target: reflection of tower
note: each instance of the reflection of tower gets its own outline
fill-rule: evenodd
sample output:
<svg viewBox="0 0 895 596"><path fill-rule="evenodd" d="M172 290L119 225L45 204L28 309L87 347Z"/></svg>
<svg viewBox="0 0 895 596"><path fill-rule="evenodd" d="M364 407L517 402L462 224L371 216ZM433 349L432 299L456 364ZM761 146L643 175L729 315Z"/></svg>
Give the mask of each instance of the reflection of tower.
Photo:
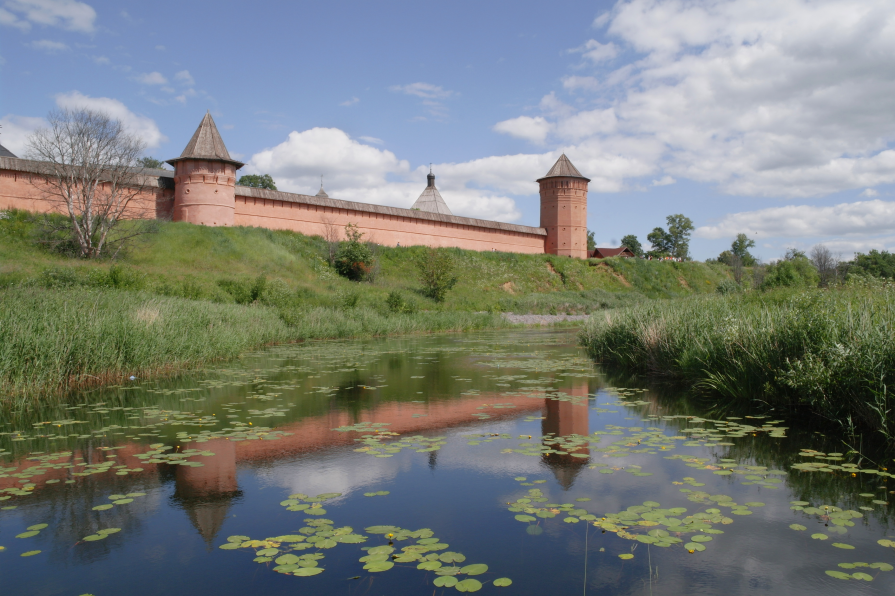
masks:
<svg viewBox="0 0 895 596"><path fill-rule="evenodd" d="M433 471L435 470L437 462L437 451L434 450L429 452L428 461L429 468Z"/></svg>
<svg viewBox="0 0 895 596"><path fill-rule="evenodd" d="M175 478L175 492L173 498L186 512L192 523L209 547L225 521L232 500L240 495L236 477L236 464L235 443L224 439L213 439L202 446L216 455L208 457L201 456L191 459L203 463L202 467L177 466Z"/></svg>
<svg viewBox="0 0 895 596"><path fill-rule="evenodd" d="M545 418L542 422L542 434L546 436L559 437L567 437L571 435L579 435L586 440L589 434L588 405L589 389L587 383L582 383L566 390L576 401L561 401L554 399L545 399ZM568 490L574 483L575 478L582 467L589 462L589 455L589 449L584 447L567 451L557 444L551 444L552 449L566 453L548 453L543 456L543 460L552 470L557 480L564 490Z"/></svg>

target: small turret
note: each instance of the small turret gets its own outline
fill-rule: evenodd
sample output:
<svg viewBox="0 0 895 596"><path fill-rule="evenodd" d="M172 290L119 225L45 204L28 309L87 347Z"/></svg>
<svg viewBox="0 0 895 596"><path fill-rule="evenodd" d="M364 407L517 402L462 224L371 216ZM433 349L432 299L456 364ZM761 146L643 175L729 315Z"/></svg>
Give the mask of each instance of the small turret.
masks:
<svg viewBox="0 0 895 596"><path fill-rule="evenodd" d="M563 153L545 177L536 180L540 186L540 200L541 204L540 225L546 229L545 253L580 258L587 258L587 191L589 179L583 176Z"/></svg>
<svg viewBox="0 0 895 596"><path fill-rule="evenodd" d="M430 164L430 171L427 177L427 186L412 206L412 209L446 215L453 215L435 185L435 176L432 172Z"/></svg>
<svg viewBox="0 0 895 596"><path fill-rule="evenodd" d="M180 157L166 161L175 166L175 197L172 218L176 221L185 221L191 223L212 226L232 226L234 222L236 170L240 169L244 164L231 158L218 131L211 115L207 113Z"/></svg>

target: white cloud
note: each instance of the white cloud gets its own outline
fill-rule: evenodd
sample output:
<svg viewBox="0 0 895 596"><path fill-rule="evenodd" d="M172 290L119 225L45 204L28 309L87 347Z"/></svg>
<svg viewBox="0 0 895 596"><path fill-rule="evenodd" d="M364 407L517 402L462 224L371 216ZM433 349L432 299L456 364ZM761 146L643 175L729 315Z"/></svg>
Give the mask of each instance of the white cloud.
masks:
<svg viewBox="0 0 895 596"><path fill-rule="evenodd" d="M97 64L103 65L110 64L110 59L104 56L92 56L91 59Z"/></svg>
<svg viewBox="0 0 895 596"><path fill-rule="evenodd" d="M46 121L42 118L22 116L9 114L0 119L1 130L0 131L0 143L16 155L22 158L26 152L27 138L36 130L47 125Z"/></svg>
<svg viewBox="0 0 895 596"><path fill-rule="evenodd" d="M31 48L49 53L55 53L63 51L69 51L70 47L64 43L43 39L45 40L37 40L27 44Z"/></svg>
<svg viewBox="0 0 895 596"><path fill-rule="evenodd" d="M874 189L870 188L868 188L861 192L859 196L866 197L874 197L879 195L879 192Z"/></svg>
<svg viewBox="0 0 895 596"><path fill-rule="evenodd" d="M596 91L599 87L599 82L595 77L589 76L567 76L562 79L563 87L568 90L573 92L577 90Z"/></svg>
<svg viewBox="0 0 895 596"><path fill-rule="evenodd" d="M575 53L581 53L583 57L594 63L600 63L614 58L618 53L618 49L616 45L612 43L604 44L592 39L581 46L568 51Z"/></svg>
<svg viewBox="0 0 895 596"><path fill-rule="evenodd" d="M366 143L381 145L385 143L383 140L375 137L365 136L361 136L358 138Z"/></svg>
<svg viewBox="0 0 895 596"><path fill-rule="evenodd" d="M319 186L319 176L324 174L326 190L333 198L409 208L425 187L428 165L411 170L409 163L389 151L358 142L339 129L315 128L307 131L290 133L286 141L275 147L257 153L249 159L247 171L272 174L280 189L293 192L315 194ZM488 188L493 181L504 186L514 182L520 169L526 172L523 176L530 179L534 171L545 171L553 162L538 156L509 156L504 158L497 157L459 164L435 164L437 183L449 206L456 215L507 221L517 220L520 215L513 198L506 196L504 188ZM538 188L531 180L523 189L527 194ZM535 164L535 169L520 167L522 161Z"/></svg>
<svg viewBox="0 0 895 596"><path fill-rule="evenodd" d="M446 90L441 87L427 83L422 82L412 83L413 84L391 86L389 89L394 92L398 92L427 99L445 99L453 95L452 91Z"/></svg>
<svg viewBox="0 0 895 596"><path fill-rule="evenodd" d="M781 197L816 197L850 189L870 188L895 181L895 121L891 117L891 99L895 94L895 11L887 0L784 0L771 4L761 0L620 0L609 14L595 22L613 42L590 40L571 51L584 55L596 76L583 72L563 78L563 87L578 94L585 108L566 104L551 92L540 101L541 116L531 115L499 123L501 132L560 146L570 142L599 148L605 153L650 166L675 178L715 184L727 194ZM612 71L605 63L623 50L639 54L636 59ZM546 121L531 126L538 116Z"/></svg>
<svg viewBox="0 0 895 596"><path fill-rule="evenodd" d="M160 72L153 72L149 73L144 73L136 75L133 80L145 85L166 85L168 82L166 78Z"/></svg>
<svg viewBox="0 0 895 596"><path fill-rule="evenodd" d="M7 0L0 11L0 25L13 26L25 31L29 30L32 24L55 27L85 33L92 33L95 29L94 24L96 17L96 12L90 5L74 0Z"/></svg>
<svg viewBox="0 0 895 596"><path fill-rule="evenodd" d="M718 224L700 227L693 234L701 238L721 238L734 237L741 232L753 237L810 238L857 235L862 237L881 234L895 234L895 202L872 200L826 206L794 205L730 214L724 217Z"/></svg>
<svg viewBox="0 0 895 596"><path fill-rule="evenodd" d="M542 117L521 116L516 118L511 119L500 122L494 125L493 130L499 133L506 134L540 144L544 142L547 136L551 131L554 125Z"/></svg>
<svg viewBox="0 0 895 596"><path fill-rule="evenodd" d="M174 79L180 83L187 86L191 86L195 85L194 79L188 70L184 70L176 73ZM158 74L157 72L153 74Z"/></svg>
<svg viewBox="0 0 895 596"><path fill-rule="evenodd" d="M652 186L663 186L670 185L676 183L676 181L673 177L666 175L660 179L652 180Z"/></svg>
<svg viewBox="0 0 895 596"><path fill-rule="evenodd" d="M353 105L354 105L360 101L358 97L353 97L350 99L340 103L339 105L345 107L349 107Z"/></svg>
<svg viewBox="0 0 895 596"><path fill-rule="evenodd" d="M114 118L121 120L125 127L142 139L149 148L154 148L168 140L160 131L154 121L150 118L133 113L121 101L111 98L86 96L77 91L73 91L65 94L59 94L55 96L57 106L61 108L75 109L80 108L86 108L103 112Z"/></svg>

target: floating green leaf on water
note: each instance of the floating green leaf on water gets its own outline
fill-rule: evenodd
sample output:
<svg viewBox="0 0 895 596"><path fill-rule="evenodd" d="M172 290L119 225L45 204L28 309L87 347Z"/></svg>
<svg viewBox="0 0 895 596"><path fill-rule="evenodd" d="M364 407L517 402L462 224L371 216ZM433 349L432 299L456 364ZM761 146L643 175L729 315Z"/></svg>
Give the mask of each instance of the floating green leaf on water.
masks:
<svg viewBox="0 0 895 596"><path fill-rule="evenodd" d="M463 592L477 592L482 588L482 584L477 580L470 578L464 580L459 582L454 586L458 591Z"/></svg>
<svg viewBox="0 0 895 596"><path fill-rule="evenodd" d="M499 587L504 587L512 585L512 580L509 578L498 578L493 581L493 585Z"/></svg>
<svg viewBox="0 0 895 596"><path fill-rule="evenodd" d="M624 553L626 554L620 554L619 553L618 558L625 560L633 559L634 555L629 553Z"/></svg>
<svg viewBox="0 0 895 596"><path fill-rule="evenodd" d="M834 578L843 580L847 580L851 579L851 575L837 570L828 570L824 572L830 576Z"/></svg>
<svg viewBox="0 0 895 596"><path fill-rule="evenodd" d="M822 540L827 540L828 536L824 534L818 533L816 533L811 535L812 540L813 539Z"/></svg>
<svg viewBox="0 0 895 596"><path fill-rule="evenodd" d="M685 549L692 553L695 552L700 552L705 550L707 548L702 544L693 542L689 542L684 545Z"/></svg>
<svg viewBox="0 0 895 596"><path fill-rule="evenodd" d="M842 549L848 549L850 550L856 548L853 546L848 544L842 543L832 543L832 546Z"/></svg>
<svg viewBox="0 0 895 596"><path fill-rule="evenodd" d="M39 531L27 531L16 535L16 538L29 538L35 536L39 534Z"/></svg>
<svg viewBox="0 0 895 596"><path fill-rule="evenodd" d="M293 571L292 570L292 575L303 577L305 577L317 575L323 572L323 568L317 567L301 567Z"/></svg>
<svg viewBox="0 0 895 596"><path fill-rule="evenodd" d="M43 551L39 550L31 550L33 551L28 551L21 554L20 556L23 557L28 557L36 555L41 553Z"/></svg>
<svg viewBox="0 0 895 596"><path fill-rule="evenodd" d="M788 526L790 527L789 528L794 530L801 531L807 530L807 527L803 525L799 524L792 524Z"/></svg>
<svg viewBox="0 0 895 596"><path fill-rule="evenodd" d="M454 587L459 581L456 577L452 576L440 576L433 579L433 584L438 587Z"/></svg>
<svg viewBox="0 0 895 596"><path fill-rule="evenodd" d="M479 575L487 572L488 568L487 564L473 564L462 567L460 570L460 573L468 575Z"/></svg>

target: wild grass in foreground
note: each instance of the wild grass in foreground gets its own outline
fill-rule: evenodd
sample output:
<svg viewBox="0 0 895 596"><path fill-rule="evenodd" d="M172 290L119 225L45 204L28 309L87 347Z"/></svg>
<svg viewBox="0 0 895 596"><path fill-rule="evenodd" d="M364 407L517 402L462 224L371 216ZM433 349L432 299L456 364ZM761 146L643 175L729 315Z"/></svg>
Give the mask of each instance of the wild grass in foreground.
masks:
<svg viewBox="0 0 895 596"><path fill-rule="evenodd" d="M895 428L887 386L895 382L895 291L881 287L719 296L641 303L630 308L594 315L587 321L579 339L594 359L652 375L661 375L693 383L695 387L733 399L761 400L777 407L806 406L817 413L850 428L856 425L867 427L895 439Z"/></svg>
<svg viewBox="0 0 895 596"><path fill-rule="evenodd" d="M394 313L363 307L347 309L312 307L305 310L285 310L259 305L222 304L127 291L72 288L65 292L39 288L11 288L0 292L0 402L23 402L50 394L58 395L71 388L111 381L125 377L193 366L213 360L231 358L264 344L312 339L359 337L439 331L461 331L508 326L500 316L462 312L419 312L411 314Z"/></svg>

